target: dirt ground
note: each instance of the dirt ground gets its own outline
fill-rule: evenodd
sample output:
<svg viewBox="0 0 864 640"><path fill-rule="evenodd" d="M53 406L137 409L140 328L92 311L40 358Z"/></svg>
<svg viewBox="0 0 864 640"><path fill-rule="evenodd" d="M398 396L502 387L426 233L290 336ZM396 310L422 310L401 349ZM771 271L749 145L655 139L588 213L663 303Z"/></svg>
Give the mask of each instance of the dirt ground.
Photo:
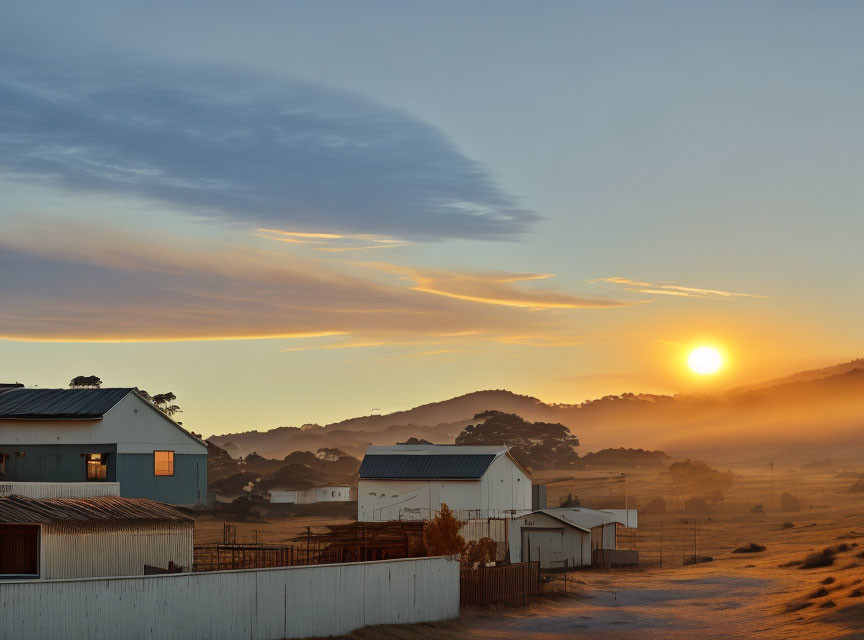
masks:
<svg viewBox="0 0 864 640"><path fill-rule="evenodd" d="M526 607L465 608L459 621L424 625L369 627L344 637L351 640L532 638L555 640L574 638L610 639L701 638L830 639L864 639L864 495L848 493L849 481L835 479L836 474L783 476L775 472L772 497L770 474L754 471L736 474L736 505L729 500L715 506L711 513L694 515L676 511L656 516L641 516L632 544L654 561L655 567L636 571L573 571L568 575L578 591L561 597L537 599ZM782 565L803 560L808 553L843 544L830 566L808 569ZM628 479L635 502L665 490L648 476ZM802 511L784 513L777 508L782 491L794 491L804 504ZM695 552L713 557L712 561L683 567L682 560ZM733 553L733 549L753 542L766 547L761 553ZM761 504L767 513L751 512L754 505ZM600 486L599 493L609 495L609 488ZM662 552L663 568L658 565Z"/></svg>
<svg viewBox="0 0 864 640"><path fill-rule="evenodd" d="M660 515L639 514L639 525L634 531L621 531L618 547L638 549L647 567L637 571L571 571L568 580L574 591L565 596L537 598L526 607L465 608L459 620L441 623L363 628L343 637L352 640L368 640L530 638L561 640L568 638L625 639L683 638L864 639L864 494L849 493L850 480L836 478L836 473L809 474L793 470L775 470L773 477L763 469L736 470L733 489L707 513L685 513L684 498L653 472L628 474L626 483L583 471L581 477L558 485L551 492L550 506L571 493L597 506L641 506L658 494L667 500L667 513ZM237 542L288 542L308 528L321 532L326 525L351 521L335 517L306 517L235 523ZM830 566L808 569L782 565L803 560L808 554L835 545L846 545ZM203 515L196 520L196 542L217 542L223 538L223 518ZM791 492L803 502L801 511L779 511L780 495ZM763 552L734 554L733 549L752 543L766 546ZM693 554L711 556L711 562L685 566L682 561Z"/></svg>

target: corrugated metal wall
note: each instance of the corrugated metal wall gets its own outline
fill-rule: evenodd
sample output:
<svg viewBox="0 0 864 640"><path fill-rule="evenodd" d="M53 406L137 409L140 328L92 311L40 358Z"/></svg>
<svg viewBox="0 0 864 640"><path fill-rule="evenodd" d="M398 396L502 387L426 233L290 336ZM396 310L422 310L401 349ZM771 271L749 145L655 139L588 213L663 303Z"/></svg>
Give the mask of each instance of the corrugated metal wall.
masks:
<svg viewBox="0 0 864 640"><path fill-rule="evenodd" d="M136 523L66 522L42 526L40 546L40 575L42 579L84 578L100 576L134 576L143 575L143 564L167 568L170 560L191 572L193 557L193 523L177 522Z"/></svg>
<svg viewBox="0 0 864 640"><path fill-rule="evenodd" d="M459 562L448 558L420 558L388 561L290 568L65 581L36 581L0 583L0 639L29 640L99 636L121 640L135 638L181 639L270 640L344 634L365 625L413 623L451 619L459 616Z"/></svg>
<svg viewBox="0 0 864 640"><path fill-rule="evenodd" d="M84 498L108 496L120 496L119 483L115 482L0 482L0 496L9 495L16 495L34 498Z"/></svg>

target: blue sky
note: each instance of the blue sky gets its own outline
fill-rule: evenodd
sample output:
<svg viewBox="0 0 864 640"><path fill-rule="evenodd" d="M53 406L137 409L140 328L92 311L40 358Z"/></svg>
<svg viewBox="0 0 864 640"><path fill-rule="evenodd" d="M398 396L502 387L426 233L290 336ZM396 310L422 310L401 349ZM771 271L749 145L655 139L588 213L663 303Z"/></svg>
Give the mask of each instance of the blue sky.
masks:
<svg viewBox="0 0 864 640"><path fill-rule="evenodd" d="M552 401L574 402L607 392L710 390L860 355L862 198L861 6L855 3L434 3L84 3L14 4L0 25L0 263L3 267L0 353L4 378L55 387L77 374L98 373L108 383L177 392L188 424L205 433L333 420L381 407L395 410L475 389L505 387ZM706 341L726 351L729 366L711 382L693 380L681 366L687 348ZM234 376L242 407L213 391Z"/></svg>

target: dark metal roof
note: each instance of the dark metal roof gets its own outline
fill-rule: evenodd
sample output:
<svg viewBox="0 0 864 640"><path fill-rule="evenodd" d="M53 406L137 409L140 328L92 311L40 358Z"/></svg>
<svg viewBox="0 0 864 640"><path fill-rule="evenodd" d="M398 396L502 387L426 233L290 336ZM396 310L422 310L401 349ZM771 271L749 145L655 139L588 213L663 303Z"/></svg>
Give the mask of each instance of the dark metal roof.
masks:
<svg viewBox="0 0 864 640"><path fill-rule="evenodd" d="M366 454L359 470L359 477L367 479L476 479L482 477L496 456L495 454L436 454L432 455Z"/></svg>
<svg viewBox="0 0 864 640"><path fill-rule="evenodd" d="M97 419L102 417L125 396L132 392L133 388L108 388L104 389L16 389L0 394L0 419L46 419L50 420L71 419Z"/></svg>
<svg viewBox="0 0 864 640"><path fill-rule="evenodd" d="M135 499L113 496L86 498L64 498L38 499L15 495L0 497L0 523L12 523L25 524L79 521L158 520L185 521L194 521L192 517L173 507L147 499Z"/></svg>

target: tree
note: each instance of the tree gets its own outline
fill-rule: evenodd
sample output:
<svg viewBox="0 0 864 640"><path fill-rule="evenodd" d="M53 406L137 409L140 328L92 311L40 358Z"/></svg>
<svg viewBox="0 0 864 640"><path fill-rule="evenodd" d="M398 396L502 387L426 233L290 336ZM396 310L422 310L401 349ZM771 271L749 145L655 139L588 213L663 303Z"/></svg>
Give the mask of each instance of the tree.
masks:
<svg viewBox="0 0 864 640"><path fill-rule="evenodd" d="M97 376L93 375L87 376L80 375L71 379L69 386L71 388L99 388L102 384L102 380Z"/></svg>
<svg viewBox="0 0 864 640"><path fill-rule="evenodd" d="M557 423L529 422L517 415L491 410L474 415L475 420L484 420L484 422L467 426L456 438L455 445L509 445L511 455L521 466L540 469L583 468L583 464L575 450L579 443L578 438L570 432L566 426Z"/></svg>
<svg viewBox="0 0 864 640"><path fill-rule="evenodd" d="M182 411L179 406L175 404L171 404L176 399L176 395L171 391L151 396L146 390L137 389L139 394L167 416L171 417Z"/></svg>
<svg viewBox="0 0 864 640"><path fill-rule="evenodd" d="M463 523L456 518L448 506L442 502L441 508L436 516L425 523L424 530L424 542L428 556L461 556L465 546L465 539L458 533Z"/></svg>

